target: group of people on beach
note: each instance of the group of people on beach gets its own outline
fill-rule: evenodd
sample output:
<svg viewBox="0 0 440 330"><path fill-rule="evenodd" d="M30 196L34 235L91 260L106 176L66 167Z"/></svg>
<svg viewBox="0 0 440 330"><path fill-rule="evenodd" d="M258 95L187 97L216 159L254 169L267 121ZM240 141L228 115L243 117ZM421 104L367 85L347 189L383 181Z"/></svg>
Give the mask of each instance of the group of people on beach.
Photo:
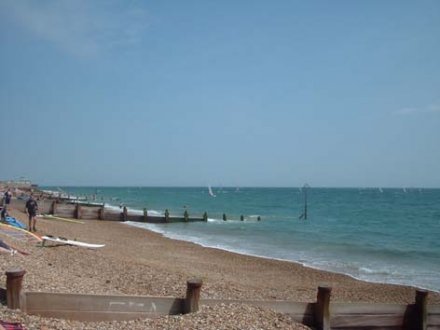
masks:
<svg viewBox="0 0 440 330"><path fill-rule="evenodd" d="M25 208L28 215L29 222L28 223L28 229L31 233L36 231L36 217L38 210L38 203L34 198L32 194L31 194L26 202ZM3 196L3 207L1 213L1 221L5 221L7 216L9 216L8 211L10 208L11 201L13 195L10 189L7 189Z"/></svg>

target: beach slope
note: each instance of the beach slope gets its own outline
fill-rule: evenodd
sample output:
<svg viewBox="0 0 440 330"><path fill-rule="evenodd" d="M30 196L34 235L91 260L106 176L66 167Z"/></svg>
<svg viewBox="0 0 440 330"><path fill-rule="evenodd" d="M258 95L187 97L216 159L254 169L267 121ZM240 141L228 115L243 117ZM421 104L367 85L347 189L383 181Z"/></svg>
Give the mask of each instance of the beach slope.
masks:
<svg viewBox="0 0 440 330"><path fill-rule="evenodd" d="M185 297L186 281L195 277L203 279L201 298L235 299L288 300L303 302L315 302L318 285L332 286L332 301L353 302L414 303L414 288L395 285L369 283L353 279L348 276L306 268L299 264L236 254L217 249L206 248L187 242L168 239L158 234L123 223L94 220L87 220L82 224L40 219L37 223L38 234L60 236L91 243L106 244L104 248L92 249L66 245L49 244L46 248L34 242L24 242L0 234L0 238L20 249L29 252L30 256L0 254L0 287L6 287L5 270L21 267L27 271L24 282L24 290L31 291L94 294L117 294ZM3 306L0 310L0 320L21 322L27 329L45 329L93 329L101 327L108 329L180 329L184 328L201 329L278 329L308 329L285 316L272 311L239 304L225 304L212 307L204 306L198 313L178 316L166 316L155 319L89 324L73 321L46 319L9 310ZM440 304L440 294L430 293L429 303ZM25 214L15 210L11 212L13 216L27 223Z"/></svg>

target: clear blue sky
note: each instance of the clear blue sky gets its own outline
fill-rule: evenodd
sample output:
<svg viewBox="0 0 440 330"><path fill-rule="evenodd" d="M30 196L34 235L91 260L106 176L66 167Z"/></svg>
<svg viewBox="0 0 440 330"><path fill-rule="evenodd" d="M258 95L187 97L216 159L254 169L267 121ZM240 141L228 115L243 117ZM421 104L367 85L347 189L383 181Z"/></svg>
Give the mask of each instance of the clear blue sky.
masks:
<svg viewBox="0 0 440 330"><path fill-rule="evenodd" d="M50 0L32 1L0 0L0 80L1 144L0 180L25 176L41 185L80 185L217 186L301 186L306 182L313 186L440 187L440 1L204 1L122 1Z"/></svg>

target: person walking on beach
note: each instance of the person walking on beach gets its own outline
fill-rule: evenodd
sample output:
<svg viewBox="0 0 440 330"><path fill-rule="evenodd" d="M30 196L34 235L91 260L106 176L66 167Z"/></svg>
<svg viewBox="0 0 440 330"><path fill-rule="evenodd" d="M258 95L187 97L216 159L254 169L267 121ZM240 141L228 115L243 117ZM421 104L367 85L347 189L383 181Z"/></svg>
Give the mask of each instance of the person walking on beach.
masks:
<svg viewBox="0 0 440 330"><path fill-rule="evenodd" d="M12 197L12 194L9 188L8 188L3 197L3 207L1 211L1 220L4 221L6 217L7 216L8 216L9 205L10 205Z"/></svg>
<svg viewBox="0 0 440 330"><path fill-rule="evenodd" d="M12 198L12 193L9 188L8 188L6 192L4 193L3 200L3 205L6 210L7 210L11 202Z"/></svg>
<svg viewBox="0 0 440 330"><path fill-rule="evenodd" d="M36 201L33 197L33 195L32 194L26 203L26 213L28 214L29 220L29 224L28 229L30 232L34 231L35 233L36 229L36 226L35 228L36 222L36 217L38 209L38 205Z"/></svg>
<svg viewBox="0 0 440 330"><path fill-rule="evenodd" d="M12 191L11 193L10 189L6 189L8 190L4 193L4 206L9 206L10 203L12 198Z"/></svg>

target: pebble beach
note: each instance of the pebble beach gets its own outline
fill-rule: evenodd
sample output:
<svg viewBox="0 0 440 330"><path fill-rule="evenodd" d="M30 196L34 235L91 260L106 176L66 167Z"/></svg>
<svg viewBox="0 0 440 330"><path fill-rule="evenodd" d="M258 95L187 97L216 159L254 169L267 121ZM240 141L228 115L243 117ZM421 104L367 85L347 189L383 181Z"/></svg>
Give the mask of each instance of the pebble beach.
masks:
<svg viewBox="0 0 440 330"><path fill-rule="evenodd" d="M5 272L10 269L21 268L26 270L23 287L26 291L96 294L141 295L185 297L187 279L198 278L204 280L200 297L220 299L289 300L301 302L315 302L318 285L332 286L332 301L353 302L414 303L414 288L403 286L363 282L347 276L308 268L295 263L242 255L211 248L206 248L192 243L165 238L159 234L118 222L94 220L84 220L83 224L41 219L37 220L37 235L49 234L92 243L106 244L103 248L93 249L64 245L48 244L44 247L39 244L22 241L0 234L0 238L7 243L30 254L26 255L0 254L0 287L6 287ZM288 316L266 309L235 303L202 307L197 313L119 322L107 322L89 323L27 315L18 310L9 310L3 304L0 309L0 320L20 323L27 329L310 329L294 321ZM27 224L26 214L13 209L11 215ZM440 294L432 292L429 296L429 303L440 304Z"/></svg>

